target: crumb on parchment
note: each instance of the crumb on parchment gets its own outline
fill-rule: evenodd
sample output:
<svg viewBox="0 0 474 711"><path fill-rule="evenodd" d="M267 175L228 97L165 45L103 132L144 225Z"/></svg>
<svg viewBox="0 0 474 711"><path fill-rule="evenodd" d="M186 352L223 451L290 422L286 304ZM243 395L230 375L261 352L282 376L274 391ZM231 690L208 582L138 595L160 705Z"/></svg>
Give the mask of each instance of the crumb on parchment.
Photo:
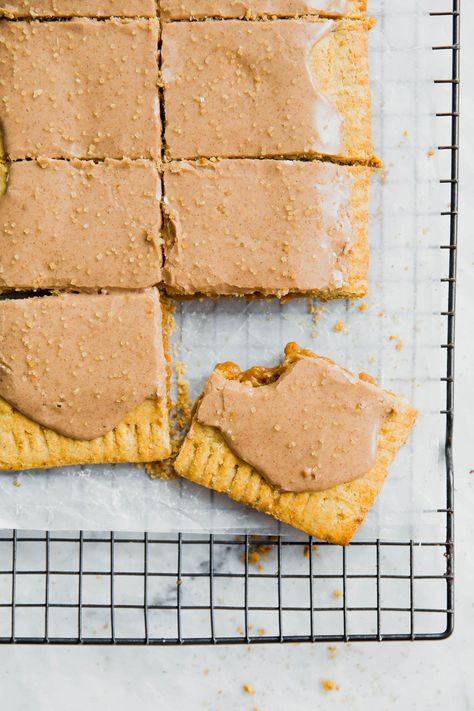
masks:
<svg viewBox="0 0 474 711"><path fill-rule="evenodd" d="M329 660L333 660L336 658L337 654L337 650L336 646L328 646L328 658Z"/></svg>
<svg viewBox="0 0 474 711"><path fill-rule="evenodd" d="M253 686L249 683L244 683L242 689L243 687L243 691L248 694L251 695L255 694L255 691Z"/></svg>
<svg viewBox="0 0 474 711"><path fill-rule="evenodd" d="M309 301L307 305L308 313L313 316L312 321L316 326L319 321L324 310L324 305L318 305L317 307L313 301Z"/></svg>
<svg viewBox="0 0 474 711"><path fill-rule="evenodd" d="M312 316L312 320L313 328L311 331L311 338L318 338L318 332L316 328L320 320L322 314L324 310L324 305L317 305L312 301L308 301L307 306L308 313Z"/></svg>
<svg viewBox="0 0 474 711"><path fill-rule="evenodd" d="M342 592L338 590L335 590L333 593L333 597L337 599L338 599L342 596Z"/></svg>
<svg viewBox="0 0 474 711"><path fill-rule="evenodd" d="M335 684L333 680L327 679L322 679L321 681L321 685L324 690L324 691L328 692L334 690L335 686Z"/></svg>
<svg viewBox="0 0 474 711"><path fill-rule="evenodd" d="M345 326L344 321L341 320L336 323L334 327L334 331L339 332L339 333L344 331Z"/></svg>
<svg viewBox="0 0 474 711"><path fill-rule="evenodd" d="M14 487L18 488L21 487L21 483L18 479L14 479L12 483Z"/></svg>
<svg viewBox="0 0 474 711"><path fill-rule="evenodd" d="M189 387L185 372L184 364L178 360L174 360L174 367L177 390L177 395L176 400L171 403L170 416L170 425L171 455L169 459L157 462L145 465L150 478L172 479L175 475L173 463L180 450L182 442L184 438L184 431L190 420L193 403L189 396Z"/></svg>
<svg viewBox="0 0 474 711"><path fill-rule="evenodd" d="M402 338L398 336L392 335L390 336L389 337L389 341L394 342L395 342L395 348L398 352L402 350L404 346L404 342Z"/></svg>
<svg viewBox="0 0 474 711"><path fill-rule="evenodd" d="M307 543L303 548L303 553L304 557L308 558L309 557L310 549L309 545ZM313 544L311 547L311 549L313 552L317 552L317 545Z"/></svg>

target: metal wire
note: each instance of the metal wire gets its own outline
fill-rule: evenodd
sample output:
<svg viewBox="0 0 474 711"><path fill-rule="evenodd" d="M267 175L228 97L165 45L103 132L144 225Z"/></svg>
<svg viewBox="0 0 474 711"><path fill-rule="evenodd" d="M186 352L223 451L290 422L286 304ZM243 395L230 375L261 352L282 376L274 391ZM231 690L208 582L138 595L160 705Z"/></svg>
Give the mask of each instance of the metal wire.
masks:
<svg viewBox="0 0 474 711"><path fill-rule="evenodd" d="M31 533L13 531L0 534L0 643L59 644L141 644L158 645L239 643L431 640L449 637L454 627L454 500L452 443L453 427L456 276L458 217L459 123L460 0L452 0L452 10L431 14L446 17L450 24L450 41L433 49L451 54L451 76L435 82L451 87L451 109L436 116L451 120L451 141L438 150L450 152L450 175L440 181L450 190L450 208L442 213L449 218L449 242L440 246L449 253L447 276L440 280L447 284L446 343L441 346L446 352L446 408L442 412L446 420L446 505L437 511L446 518L446 538L442 541L380 541L358 542L345 549L301 538L162 535L87 534ZM429 592L420 598L431 600L430 604L418 604L420 585ZM398 591L396 606L392 600L392 588ZM255 598L266 601L264 605L254 603ZM265 568L258 562L265 556Z"/></svg>

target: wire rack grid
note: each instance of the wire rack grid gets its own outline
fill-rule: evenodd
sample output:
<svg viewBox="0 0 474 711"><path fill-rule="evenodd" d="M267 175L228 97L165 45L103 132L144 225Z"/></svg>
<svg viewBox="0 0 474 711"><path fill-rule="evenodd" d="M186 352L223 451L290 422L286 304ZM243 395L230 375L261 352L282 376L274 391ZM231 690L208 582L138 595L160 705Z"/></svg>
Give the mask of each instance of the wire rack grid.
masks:
<svg viewBox="0 0 474 711"><path fill-rule="evenodd" d="M446 499L438 513L445 521L445 540L428 541L360 541L345 549L304 538L205 535L183 535L64 533L6 531L0 534L0 643L67 644L144 644L157 645L287 642L386 641L444 639L452 633L454 618L453 568L454 564L453 478L452 442L453 420L459 128L460 0L453 0L451 9L441 8L430 14L445 23L446 41L432 48L445 56L448 74L434 83L449 91L449 107L436 115L449 125L449 140L438 149L447 159L447 177L440 180L450 206L441 213L448 222L448 240L441 247L447 254L447 275L441 279L446 289L446 310L441 313L446 321L446 373L442 379L446 387L445 423Z"/></svg>

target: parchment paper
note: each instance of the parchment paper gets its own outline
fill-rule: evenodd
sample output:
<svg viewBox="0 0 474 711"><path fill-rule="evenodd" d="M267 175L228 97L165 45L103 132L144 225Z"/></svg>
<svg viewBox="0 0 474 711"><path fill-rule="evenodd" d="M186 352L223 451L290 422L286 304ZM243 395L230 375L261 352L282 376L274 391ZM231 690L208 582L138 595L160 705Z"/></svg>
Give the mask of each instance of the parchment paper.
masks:
<svg viewBox="0 0 474 711"><path fill-rule="evenodd" d="M357 536L362 539L436 534L440 516L433 512L443 506L444 479L442 445L443 439L443 390L439 381L444 367L440 313L445 296L439 286L443 263L439 245L446 240L447 225L440 216L439 176L434 95L433 20L427 16L434 3L425 0L373 0L369 8L379 21L370 34L370 58L373 87L373 121L375 146L386 167L374 180L371 198L370 240L371 248L370 296L362 302L325 304L317 324L305 298L280 305L277 301L199 300L178 304L176 315L177 328L172 338L172 352L184 365L192 396L197 395L215 362L231 359L243 366L278 363L285 343L291 340L332 358L351 370L371 373L381 385L406 396L420 409L420 418L410 442L400 453L376 505ZM168 531L263 532L289 532L272 519L244 508L221 496L182 480L150 480L144 469L133 465L78 467L0 475L0 528ZM342 333L333 329L339 320L345 324ZM367 311L359 311L359 303L367 304Z"/></svg>

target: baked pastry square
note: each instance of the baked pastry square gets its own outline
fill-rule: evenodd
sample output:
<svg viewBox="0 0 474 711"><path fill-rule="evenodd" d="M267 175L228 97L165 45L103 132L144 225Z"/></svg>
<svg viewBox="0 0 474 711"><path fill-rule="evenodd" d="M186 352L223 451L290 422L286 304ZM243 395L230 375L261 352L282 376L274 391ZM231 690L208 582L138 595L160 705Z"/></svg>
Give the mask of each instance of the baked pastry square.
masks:
<svg viewBox="0 0 474 711"><path fill-rule="evenodd" d="M328 156L344 161L378 164L373 152L371 134L371 102L368 63L368 30L372 21L335 21L312 18L249 22L244 20L164 23L162 34L162 78L164 86L165 138L168 157L172 159L192 159L202 157L313 157Z"/></svg>
<svg viewBox="0 0 474 711"><path fill-rule="evenodd" d="M367 381L367 376L354 376L327 359L288 344L283 364L275 369L255 368L243 373L233 363L217 366L196 406L190 429L175 463L177 473L189 480L228 495L234 500L249 505L315 537L337 544L348 544L373 504L388 473L389 464L408 436L416 420L417 412L405 399L384 391Z"/></svg>
<svg viewBox="0 0 474 711"><path fill-rule="evenodd" d="M247 18L267 16L275 16L288 17L302 15L318 15L327 17L360 16L366 12L367 0L160 0L161 15L164 20L202 19L211 17L222 18Z"/></svg>
<svg viewBox="0 0 474 711"><path fill-rule="evenodd" d="M167 392L167 365L163 342L167 332L162 330L162 315L158 291L152 289L141 292L123 292L112 294L65 294L54 296L1 300L0 308L0 470L11 470L79 464L126 462L144 462L167 458L170 453Z"/></svg>
<svg viewBox="0 0 474 711"><path fill-rule="evenodd" d="M144 17L151 18L156 16L155 0L99 0L80 0L79 4L76 0L6 0L0 10L0 15L9 18L66 18L79 16L104 18L111 17Z"/></svg>
<svg viewBox="0 0 474 711"><path fill-rule="evenodd" d="M73 19L69 21L19 22L0 21L0 91L2 98L0 113L5 152L11 160L40 157L93 159L110 158L158 158L161 150L161 134L157 76L157 55L159 24L157 20L109 20Z"/></svg>
<svg viewBox="0 0 474 711"><path fill-rule="evenodd" d="M103 162L39 159L41 160L11 162L5 191L0 200L0 289L62 289L141 288L156 285L161 279L162 248L161 243L161 180L156 164L145 160L132 161L107 159Z"/></svg>
<svg viewBox="0 0 474 711"><path fill-rule="evenodd" d="M368 198L371 169L364 166L337 165L329 162L234 159L224 159L215 161L175 162L164 165L164 232L166 260L163 275L167 289L174 295L255 295L284 297L290 294L306 294L322 298L357 298L366 294L368 277Z"/></svg>

